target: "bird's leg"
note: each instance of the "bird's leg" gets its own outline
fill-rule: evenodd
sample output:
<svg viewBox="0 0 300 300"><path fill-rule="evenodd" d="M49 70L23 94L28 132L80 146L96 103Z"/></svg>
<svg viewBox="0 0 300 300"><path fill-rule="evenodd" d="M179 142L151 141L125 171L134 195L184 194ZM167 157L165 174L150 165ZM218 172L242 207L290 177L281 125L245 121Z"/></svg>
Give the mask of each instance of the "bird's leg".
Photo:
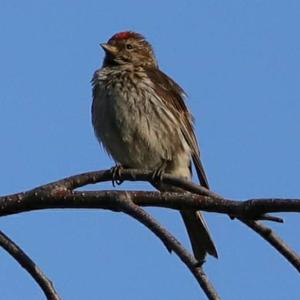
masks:
<svg viewBox="0 0 300 300"><path fill-rule="evenodd" d="M155 170L154 171L152 175L152 181L158 183L160 183L162 180L164 173L165 175L165 170L167 166L168 160L163 160L160 166Z"/></svg>
<svg viewBox="0 0 300 300"><path fill-rule="evenodd" d="M115 184L120 185L123 183L123 180L118 179L120 178L123 167L121 164L116 164L115 166L111 168L112 176L112 184L114 188L115 186Z"/></svg>
<svg viewBox="0 0 300 300"><path fill-rule="evenodd" d="M196 264L195 263L195 267L200 267L207 261L204 259L202 260L198 260Z"/></svg>

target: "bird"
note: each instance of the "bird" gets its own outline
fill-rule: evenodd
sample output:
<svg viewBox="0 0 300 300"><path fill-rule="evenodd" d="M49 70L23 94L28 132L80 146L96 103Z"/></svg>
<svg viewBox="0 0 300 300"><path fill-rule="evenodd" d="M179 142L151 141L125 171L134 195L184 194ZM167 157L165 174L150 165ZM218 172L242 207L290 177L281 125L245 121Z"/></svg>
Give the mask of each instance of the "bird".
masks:
<svg viewBox="0 0 300 300"><path fill-rule="evenodd" d="M92 80L92 92L93 98L91 111L93 128L98 141L117 164L123 168L131 168L145 170L153 170L154 174L168 174L192 181L192 163L194 164L200 184L209 190L208 180L201 161L199 148L194 129L194 119L186 104L186 95L183 89L171 78L160 69L152 46L142 34L132 31L123 31L115 34L105 43L100 44L105 54L102 67L95 71ZM218 254L207 225L201 212L199 211L185 209L180 211L190 240L195 259L202 264L208 254L217 258ZM163 184L158 181L154 186L161 191L179 191L170 185Z"/></svg>

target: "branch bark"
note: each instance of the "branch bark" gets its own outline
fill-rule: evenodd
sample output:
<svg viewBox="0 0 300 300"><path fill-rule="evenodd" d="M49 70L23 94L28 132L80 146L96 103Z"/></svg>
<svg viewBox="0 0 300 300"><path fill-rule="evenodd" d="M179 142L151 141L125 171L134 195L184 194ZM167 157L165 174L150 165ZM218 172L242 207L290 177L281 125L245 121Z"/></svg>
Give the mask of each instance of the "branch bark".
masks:
<svg viewBox="0 0 300 300"><path fill-rule="evenodd" d="M202 267L198 265L196 260L189 254L175 238L145 211L141 207L151 206L168 208L177 210L186 209L192 209L227 214L232 218L236 218L256 232L281 253L296 269L300 272L300 257L288 246L270 229L256 220L265 220L282 222L281 218L267 214L269 213L286 212L300 212L300 199L252 199L244 201L238 201L224 198L217 194L191 182L165 174L162 179L164 183L176 186L188 191L184 193L129 191L75 191L75 189L91 184L107 181L116 180L111 170L85 173L65 178L58 181L41 186L29 191L0 197L0 216L42 209L59 208L97 208L125 212L146 226L161 239L169 251L174 251L190 270L209 299L219 299L218 295L205 274ZM144 181L151 182L153 173L149 171L133 170L123 170L117 180Z"/></svg>
<svg viewBox="0 0 300 300"><path fill-rule="evenodd" d="M30 274L40 287L44 293L48 300L59 300L61 299L55 290L52 283L44 274L40 269L22 249L0 230L0 246L4 248L12 257L14 257L17 262Z"/></svg>
<svg viewBox="0 0 300 300"><path fill-rule="evenodd" d="M282 256L286 258L288 262L290 262L300 273L300 264L299 255L284 242L273 230L262 224L260 222L243 219L240 219L241 222L245 224L250 228L252 229L273 246Z"/></svg>
<svg viewBox="0 0 300 300"><path fill-rule="evenodd" d="M116 198L119 208L125 213L129 215L144 225L154 233L164 244L169 252L174 251L181 260L188 268L194 276L197 281L206 295L208 299L213 300L219 300L220 298L218 294L209 280L202 267L194 257L188 253L188 252L174 236L159 224L160 223L139 206L134 203L130 197L129 193L125 196L120 196Z"/></svg>

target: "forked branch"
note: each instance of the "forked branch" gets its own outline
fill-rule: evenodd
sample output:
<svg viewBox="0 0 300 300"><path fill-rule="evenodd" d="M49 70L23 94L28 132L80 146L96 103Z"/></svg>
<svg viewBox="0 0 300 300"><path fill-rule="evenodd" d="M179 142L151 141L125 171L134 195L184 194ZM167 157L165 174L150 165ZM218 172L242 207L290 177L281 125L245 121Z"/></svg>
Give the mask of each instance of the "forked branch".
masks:
<svg viewBox="0 0 300 300"><path fill-rule="evenodd" d="M268 214L282 212L300 212L300 199L252 199L244 201L238 201L225 198L194 183L168 175L163 175L162 182L179 187L188 192L182 193L168 193L137 191L117 191L113 190L91 191L76 191L75 189L91 184L113 180L113 174L111 170L105 170L80 174L38 187L26 192L0 197L0 216L2 216L35 210L55 208L97 208L123 212L131 216L146 226L161 239L169 251L174 251L190 270L209 299L219 299L219 297L203 271L203 269L197 262L172 235L140 207L147 206L163 207L177 210L186 209L192 209L225 214L238 219L261 236L281 253L296 269L300 272L300 257L288 246L270 229L257 220L264 220L282 222L281 218ZM118 180L141 181L152 181L152 171L131 170L122 170Z"/></svg>

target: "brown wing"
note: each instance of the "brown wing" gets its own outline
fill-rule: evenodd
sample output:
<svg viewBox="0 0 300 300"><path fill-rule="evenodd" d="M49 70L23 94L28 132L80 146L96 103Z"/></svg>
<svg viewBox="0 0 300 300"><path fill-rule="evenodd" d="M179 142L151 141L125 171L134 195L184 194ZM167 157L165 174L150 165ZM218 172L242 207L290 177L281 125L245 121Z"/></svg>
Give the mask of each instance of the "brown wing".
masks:
<svg viewBox="0 0 300 300"><path fill-rule="evenodd" d="M180 120L181 128L183 134L186 140L192 151L192 157L196 170L200 183L203 187L209 188L208 181L202 164L200 158L200 153L199 148L196 137L194 131L193 118L186 105L184 100L185 94L182 88L174 81L164 73L158 69L145 69L146 72L150 80L154 83L154 87L157 94L161 96L165 104L169 109L173 110Z"/></svg>

